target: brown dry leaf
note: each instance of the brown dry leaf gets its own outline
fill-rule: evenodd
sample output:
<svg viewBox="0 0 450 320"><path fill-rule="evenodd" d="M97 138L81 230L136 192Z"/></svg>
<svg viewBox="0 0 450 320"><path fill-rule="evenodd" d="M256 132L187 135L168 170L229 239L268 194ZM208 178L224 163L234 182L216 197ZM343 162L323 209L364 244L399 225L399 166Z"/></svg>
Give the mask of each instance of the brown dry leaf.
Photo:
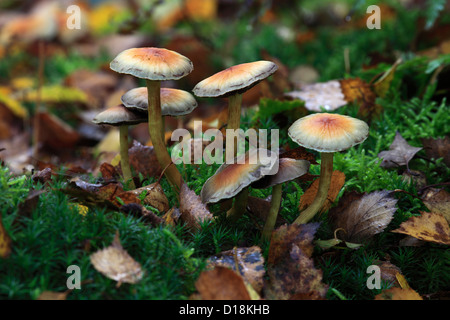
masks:
<svg viewBox="0 0 450 320"><path fill-rule="evenodd" d="M293 299L323 299L327 291L327 286L322 283L322 271L315 269L313 261L311 258L314 248L313 240L316 232L319 226L319 222L300 225L294 224L281 226L273 232L269 249L267 269L268 280L265 284L264 291L264 295L266 299L282 300Z"/></svg>
<svg viewBox="0 0 450 320"><path fill-rule="evenodd" d="M264 294L265 299L276 300L286 300L290 299L303 300L323 300L328 290L328 286L322 283L322 271L314 268L313 260L300 249L297 245L293 244L289 251L289 255L284 257L285 258L276 265L268 267L267 274L269 279L266 283L264 290Z"/></svg>
<svg viewBox="0 0 450 320"><path fill-rule="evenodd" d="M208 259L208 267L213 267L218 266L227 267L239 273L243 278L245 282L250 284L256 292L260 293L263 287L263 278L265 273L264 264L264 259L261 253L261 248L257 246L251 246L253 247L239 248L234 248L230 250L222 252L217 255L213 256Z"/></svg>
<svg viewBox="0 0 450 320"><path fill-rule="evenodd" d="M251 298L249 293L245 285L244 279L234 271L226 267L216 266L215 269L203 271L200 275L195 284L195 286L203 300L250 300Z"/></svg>
<svg viewBox="0 0 450 320"><path fill-rule="evenodd" d="M51 182L53 173L51 168L49 167L46 168L38 171L33 174L32 177L33 182L39 182L44 185L45 184L49 184L47 183Z"/></svg>
<svg viewBox="0 0 450 320"><path fill-rule="evenodd" d="M382 159L380 166L386 168L392 168L405 165L408 166L409 161L411 160L418 151L422 150L422 147L414 147L408 144L406 140L401 136L399 132L396 132L394 140L390 146L388 151L383 151L378 154L378 157Z"/></svg>
<svg viewBox="0 0 450 320"><path fill-rule="evenodd" d="M63 292L43 291L36 300L66 300L66 299L68 295L72 290L68 290L64 292Z"/></svg>
<svg viewBox="0 0 450 320"><path fill-rule="evenodd" d="M340 85L346 101L349 102L354 102L359 105L358 116L366 119L370 122L373 118L377 116L382 110L381 106L377 105L375 102L376 96L371 87L368 83L359 78L353 78L347 79L339 80Z"/></svg>
<svg viewBox="0 0 450 320"><path fill-rule="evenodd" d="M375 296L375 300L423 300L423 299L417 292L412 289L404 289L396 287L392 287L394 288L384 290L379 294Z"/></svg>
<svg viewBox="0 0 450 320"><path fill-rule="evenodd" d="M129 283L133 284L139 282L142 278L144 273L139 263L134 260L122 246L119 239L119 234L117 231L113 241L110 246L91 254L90 259L95 269L107 277L118 282L117 287L122 283Z"/></svg>
<svg viewBox="0 0 450 320"><path fill-rule="evenodd" d="M391 221L396 210L396 204L398 200L392 197L392 192L385 190L373 192L368 194L359 194L355 192L345 193L340 200L338 205L330 210L329 217L334 229L344 229L344 239L351 242L360 243L383 231Z"/></svg>
<svg viewBox="0 0 450 320"><path fill-rule="evenodd" d="M416 186L417 189L420 189L426 186L427 186L427 181L425 173L421 171L417 170L406 170L402 175L402 180L405 182Z"/></svg>
<svg viewBox="0 0 450 320"><path fill-rule="evenodd" d="M129 160L130 164L135 170L137 174L140 173L145 176L151 177L158 176L162 171L153 148L152 146L145 146L136 141L133 141L133 145L129 150Z"/></svg>
<svg viewBox="0 0 450 320"><path fill-rule="evenodd" d="M164 223L164 219L158 216L152 211L147 209L141 205L134 203L130 203L132 204L127 204L123 205L120 209L120 211L126 213L124 214L134 215L139 217L143 217L144 221L149 223L154 227L158 226Z"/></svg>
<svg viewBox="0 0 450 320"><path fill-rule="evenodd" d="M401 283L397 280L402 278L401 277L401 269L390 262L388 261L375 261L374 265L375 264L380 267L380 278L385 281L391 286L401 287Z"/></svg>
<svg viewBox="0 0 450 320"><path fill-rule="evenodd" d="M270 195L267 199L257 198L259 197L248 196L247 205L247 211L252 215L258 219L262 221L266 221L268 214L269 214L271 202L270 201ZM277 215L276 225L286 224L287 222L281 215ZM220 208L224 211L226 211L230 208ZM221 203L225 205L225 202ZM231 201L230 204L231 206ZM262 230L262 225L261 228Z"/></svg>
<svg viewBox="0 0 450 320"><path fill-rule="evenodd" d="M1 213L0 215L0 257L3 258L8 258L11 253L11 244L12 242L10 237L5 229L3 225L2 220Z"/></svg>
<svg viewBox="0 0 450 320"><path fill-rule="evenodd" d="M118 207L121 207L121 201L125 204L135 203L140 204L141 202L137 196L133 192L129 191L124 191L120 185L111 183L100 187L96 193L100 198L109 201ZM120 201L116 198L120 198Z"/></svg>
<svg viewBox="0 0 450 320"><path fill-rule="evenodd" d="M147 205L151 206L158 210L158 211L163 213L169 210L169 203L168 199L163 190L161 186L157 181L155 183L130 191L138 197L140 198L141 194L145 192L145 196L143 202Z"/></svg>
<svg viewBox="0 0 450 320"><path fill-rule="evenodd" d="M100 165L100 169L99 169L102 176L105 181L117 180L120 176L115 167L110 164L106 162L105 162Z"/></svg>
<svg viewBox="0 0 450 320"><path fill-rule="evenodd" d="M181 220L186 223L190 227L195 229L199 229L201 228L200 224L213 219L213 216L202 201L200 197L193 191L188 188L187 184L183 182L181 186L180 193L180 204Z"/></svg>
<svg viewBox="0 0 450 320"><path fill-rule="evenodd" d="M446 136L443 138L434 139L432 138L426 138L422 139L423 147L427 156L432 159L443 158L446 165L450 167L450 136Z"/></svg>
<svg viewBox="0 0 450 320"><path fill-rule="evenodd" d="M450 225L450 194L444 189L439 189L429 188L422 194L421 198L425 206L432 212L442 214Z"/></svg>
<svg viewBox="0 0 450 320"><path fill-rule="evenodd" d="M442 214L426 212L421 212L421 216L415 216L410 218L406 221L402 223L399 228L392 231L392 232L406 234L414 237L421 240L433 242L441 244L450 245L450 229L449 225Z"/></svg>
<svg viewBox="0 0 450 320"><path fill-rule="evenodd" d="M36 208L38 204L39 200L41 194L45 193L45 190L30 190L28 195L26 199L23 202L19 203L18 208L17 217L26 217L30 218L32 213Z"/></svg>
<svg viewBox="0 0 450 320"><path fill-rule="evenodd" d="M327 198L324 204L319 213L325 212L330 209L335 200L339 193L345 182L345 174L335 169L332 174L330 187L328 193ZM318 189L320 178L315 180L311 185L305 192L300 199L299 206L299 210L302 211L306 209L314 200L316 196Z"/></svg>
<svg viewBox="0 0 450 320"><path fill-rule="evenodd" d="M38 142L42 145L58 151L65 150L69 150L75 146L80 140L80 135L66 123L55 115L43 112L41 112L37 115L39 118L39 125L41 129L39 132Z"/></svg>

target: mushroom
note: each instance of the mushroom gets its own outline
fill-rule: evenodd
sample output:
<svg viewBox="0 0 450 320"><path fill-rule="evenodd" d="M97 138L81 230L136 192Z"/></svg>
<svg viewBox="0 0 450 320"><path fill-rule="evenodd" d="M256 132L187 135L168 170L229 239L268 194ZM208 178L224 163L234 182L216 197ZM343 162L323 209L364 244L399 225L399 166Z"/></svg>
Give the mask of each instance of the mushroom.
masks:
<svg viewBox="0 0 450 320"><path fill-rule="evenodd" d="M276 64L270 61L263 61L250 62L232 66L213 75L201 81L194 87L193 91L196 96L203 97L228 97L228 118L227 129L231 129L235 130L240 128L241 107L242 97L243 93L274 73L278 68ZM236 147L233 151L227 148L226 153L227 159L236 157Z"/></svg>
<svg viewBox="0 0 450 320"><path fill-rule="evenodd" d="M170 88L161 88L160 95L162 122L162 133L165 133L164 122L164 116L182 116L191 113L198 105L196 100L189 92L182 90ZM121 98L122 103L128 108L143 113L148 114L148 93L147 87L137 87L139 88L134 88L126 92Z"/></svg>
<svg viewBox="0 0 450 320"><path fill-rule="evenodd" d="M193 91L196 96L203 97L228 97L228 114L227 129L236 130L240 128L241 106L243 93L271 75L279 69L276 64L270 61L261 60L232 66L213 75L201 81L194 87ZM248 190L244 190L236 197L234 206L229 214L231 215L236 214L239 216L242 212L238 211L245 209L248 195ZM233 159L237 154L237 147L233 142L234 148L226 144L226 159Z"/></svg>
<svg viewBox="0 0 450 320"><path fill-rule="evenodd" d="M148 118L149 132L159 164L162 168L166 168L165 175L171 184L180 190L182 178L176 166L169 166L171 163L171 158L166 147L162 133L161 94L160 96L161 81L166 80L177 80L189 74L193 69L193 64L188 58L174 51L161 48L146 47L128 49L118 54L110 64L110 68L119 73L130 74L138 78L146 80L148 99Z"/></svg>
<svg viewBox="0 0 450 320"><path fill-rule="evenodd" d="M321 153L321 162L320 177L318 191L313 203L304 210L294 222L298 224L303 224L311 220L322 206L327 197L330 185L333 168L333 153L345 150L351 147L361 143L367 138L369 131L369 127L364 121L343 115L326 113L317 113L300 118L292 124L288 131L289 137L298 144L304 147L317 151Z"/></svg>
<svg viewBox="0 0 450 320"><path fill-rule="evenodd" d="M133 181L129 162L128 149L128 126L145 122L147 121L147 117L139 113L131 111L122 105L116 105L118 106L111 107L100 113L93 119L93 122L100 125L105 124L119 127L120 135L120 145L121 167L125 182L130 181L130 188L135 190L135 185Z"/></svg>
<svg viewBox="0 0 450 320"><path fill-rule="evenodd" d="M259 149L250 149L247 153L240 155L235 158L235 162L230 164L226 163L222 164L218 169L215 174L208 179L203 186L200 195L203 203L215 203L225 199L232 198L240 193L247 190L246 188L252 183L264 177L273 167L273 163L263 163L260 161L253 161L256 159L256 155ZM245 193L244 201L240 202L236 212L241 213L246 210L248 192ZM231 214L228 212L227 217L235 221L242 215L238 214Z"/></svg>
<svg viewBox="0 0 450 320"><path fill-rule="evenodd" d="M305 174L309 171L310 162L306 160L299 160L288 158L279 158L279 168L277 173L273 175L267 175L261 179L253 183L251 186L256 189L263 189L272 187L272 193L270 209L262 233L262 239L266 240L270 239L271 234L274 228L278 214L281 202L282 190L282 184L286 182L291 181Z"/></svg>

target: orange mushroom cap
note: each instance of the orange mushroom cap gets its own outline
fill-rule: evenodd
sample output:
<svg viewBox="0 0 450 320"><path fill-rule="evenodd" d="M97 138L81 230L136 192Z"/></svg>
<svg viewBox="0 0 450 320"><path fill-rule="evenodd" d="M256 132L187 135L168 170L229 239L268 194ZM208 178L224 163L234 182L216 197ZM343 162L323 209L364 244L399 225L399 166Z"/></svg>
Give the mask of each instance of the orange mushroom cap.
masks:
<svg viewBox="0 0 450 320"><path fill-rule="evenodd" d="M143 48L133 48L123 51L115 57L115 58L110 64L111 69L119 73L129 74L139 78L151 80L177 80L189 74L193 69L193 64L188 58L176 52L167 49L150 47L145 47Z"/></svg>
<svg viewBox="0 0 450 320"><path fill-rule="evenodd" d="M196 85L193 90L194 94L200 97L217 97L230 95L236 92L243 92L274 73L278 68L276 64L270 61L265 61L265 60L241 64L230 67L211 76L203 80Z"/></svg>
<svg viewBox="0 0 450 320"><path fill-rule="evenodd" d="M163 116L179 116L188 114L196 108L198 104L193 95L186 91L172 88L160 88L161 108L161 112ZM147 113L148 109L148 91L146 87L139 87L127 91L121 98L122 103L128 108L138 111Z"/></svg>
<svg viewBox="0 0 450 320"><path fill-rule="evenodd" d="M225 163L221 165L214 175L207 180L203 186L201 193L202 202L207 203L214 203L224 199L231 198L253 182L262 178L273 167L274 163L263 163L260 161L253 161L257 160L256 155L258 153L258 149L252 149L245 154L237 156L232 164ZM245 157L245 163L240 163L243 157Z"/></svg>
<svg viewBox="0 0 450 320"><path fill-rule="evenodd" d="M292 124L288 131L290 138L301 146L321 152L336 152L345 150L364 141L367 137L369 132L369 127L364 121L343 115L324 113L316 113L299 119Z"/></svg>

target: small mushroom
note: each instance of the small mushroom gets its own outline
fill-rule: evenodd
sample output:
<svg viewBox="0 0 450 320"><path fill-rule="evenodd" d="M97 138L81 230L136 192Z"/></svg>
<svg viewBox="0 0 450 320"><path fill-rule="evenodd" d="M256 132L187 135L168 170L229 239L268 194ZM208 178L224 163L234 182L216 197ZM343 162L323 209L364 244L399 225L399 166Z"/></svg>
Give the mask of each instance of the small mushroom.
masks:
<svg viewBox="0 0 450 320"><path fill-rule="evenodd" d="M162 132L165 133L164 122L164 116L182 116L191 113L198 105L193 95L186 91L172 88L161 88L160 95L162 122ZM122 103L128 108L143 113L148 114L148 92L147 87L137 87L139 88L134 88L126 92L121 98Z"/></svg>
<svg viewBox="0 0 450 320"><path fill-rule="evenodd" d="M292 124L288 131L290 138L301 146L317 151L321 153L321 167L318 191L313 203L304 210L294 222L298 224L303 224L311 220L321 207L326 199L330 185L333 168L333 158L334 152L342 151L361 143L368 137L369 129L368 125L363 121L344 115L324 113L316 113L299 119Z"/></svg>
<svg viewBox="0 0 450 320"><path fill-rule="evenodd" d="M120 133L120 146L121 166L125 182L130 181L130 185L131 189L135 189L135 185L133 181L129 162L128 149L128 126L145 122L147 121L147 117L139 113L131 111L121 104L117 106L111 107L100 113L93 119L93 122L100 125L105 124L119 127Z"/></svg>
<svg viewBox="0 0 450 320"><path fill-rule="evenodd" d="M273 175L267 175L261 179L253 183L251 186L256 189L263 189L272 187L272 195L270 209L262 233L262 239L269 240L275 225L281 203L282 191L282 184L286 182L291 181L305 174L309 171L310 162L306 160L299 160L288 158L279 158L279 168L277 173Z"/></svg>
<svg viewBox="0 0 450 320"><path fill-rule="evenodd" d="M207 180L203 186L200 195L203 203L215 203L225 199L232 198L242 193L252 183L264 177L273 167L273 163L263 163L257 160L257 153L259 149L250 149L247 153L236 157L234 163L229 164L225 163L220 166L214 175ZM240 214L228 211L227 215L231 220L236 221L246 209L248 192L245 192L246 195L238 205L231 208Z"/></svg>
<svg viewBox="0 0 450 320"><path fill-rule="evenodd" d="M245 63L233 66L219 72L203 80L196 85L193 90L194 94L199 97L228 97L228 118L227 129L231 129L235 130L240 128L241 106L243 93L274 73L278 68L276 64L270 61L265 61L260 61ZM226 153L227 159L232 158L236 155L236 148L230 151L228 147Z"/></svg>
<svg viewBox="0 0 450 320"><path fill-rule="evenodd" d="M174 51L161 48L146 47L144 48L134 48L128 49L118 54L110 64L110 68L119 73L130 74L138 78L146 80L148 99L148 118L149 132L156 155L161 167L166 169L164 173L171 184L180 190L182 178L176 166L170 166L171 162L171 158L164 142L161 106L160 82L164 80L177 80L189 74L193 69L193 64L188 58Z"/></svg>

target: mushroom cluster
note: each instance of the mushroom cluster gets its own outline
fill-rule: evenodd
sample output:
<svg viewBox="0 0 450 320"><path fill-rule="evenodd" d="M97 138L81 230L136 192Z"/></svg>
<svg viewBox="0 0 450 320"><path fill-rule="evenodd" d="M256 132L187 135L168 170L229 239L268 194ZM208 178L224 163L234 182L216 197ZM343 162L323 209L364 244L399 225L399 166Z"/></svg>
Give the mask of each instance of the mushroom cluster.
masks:
<svg viewBox="0 0 450 320"><path fill-rule="evenodd" d="M190 93L182 90L167 88L161 88L161 81L168 80L179 80L193 71L193 64L188 58L174 51L161 48L145 47L128 49L118 54L109 65L112 70L122 74L128 74L146 81L146 87L134 88L123 95L121 99L124 107L130 112L144 117L148 123L150 137L160 166L165 169L164 173L169 182L179 191L182 179L176 166L170 166L172 161L165 144L164 137L165 131L163 117L168 115L177 116L188 114L198 105ZM124 164L123 170L125 179L130 179L131 173ZM122 158L122 163L129 161ZM125 148L125 140L123 144Z"/></svg>
<svg viewBox="0 0 450 320"><path fill-rule="evenodd" d="M248 90L277 71L278 68L276 64L270 61L261 60L253 62L240 64L232 66L213 75L203 80L196 85L193 90L194 94L199 97L228 97L228 111L227 130L236 130L240 129L241 108L243 94ZM248 195L248 189L244 188L236 195L232 209L227 213L232 220L236 220L245 212ZM233 148L227 142L226 147L225 158L228 163L238 156L237 144L233 143Z"/></svg>

